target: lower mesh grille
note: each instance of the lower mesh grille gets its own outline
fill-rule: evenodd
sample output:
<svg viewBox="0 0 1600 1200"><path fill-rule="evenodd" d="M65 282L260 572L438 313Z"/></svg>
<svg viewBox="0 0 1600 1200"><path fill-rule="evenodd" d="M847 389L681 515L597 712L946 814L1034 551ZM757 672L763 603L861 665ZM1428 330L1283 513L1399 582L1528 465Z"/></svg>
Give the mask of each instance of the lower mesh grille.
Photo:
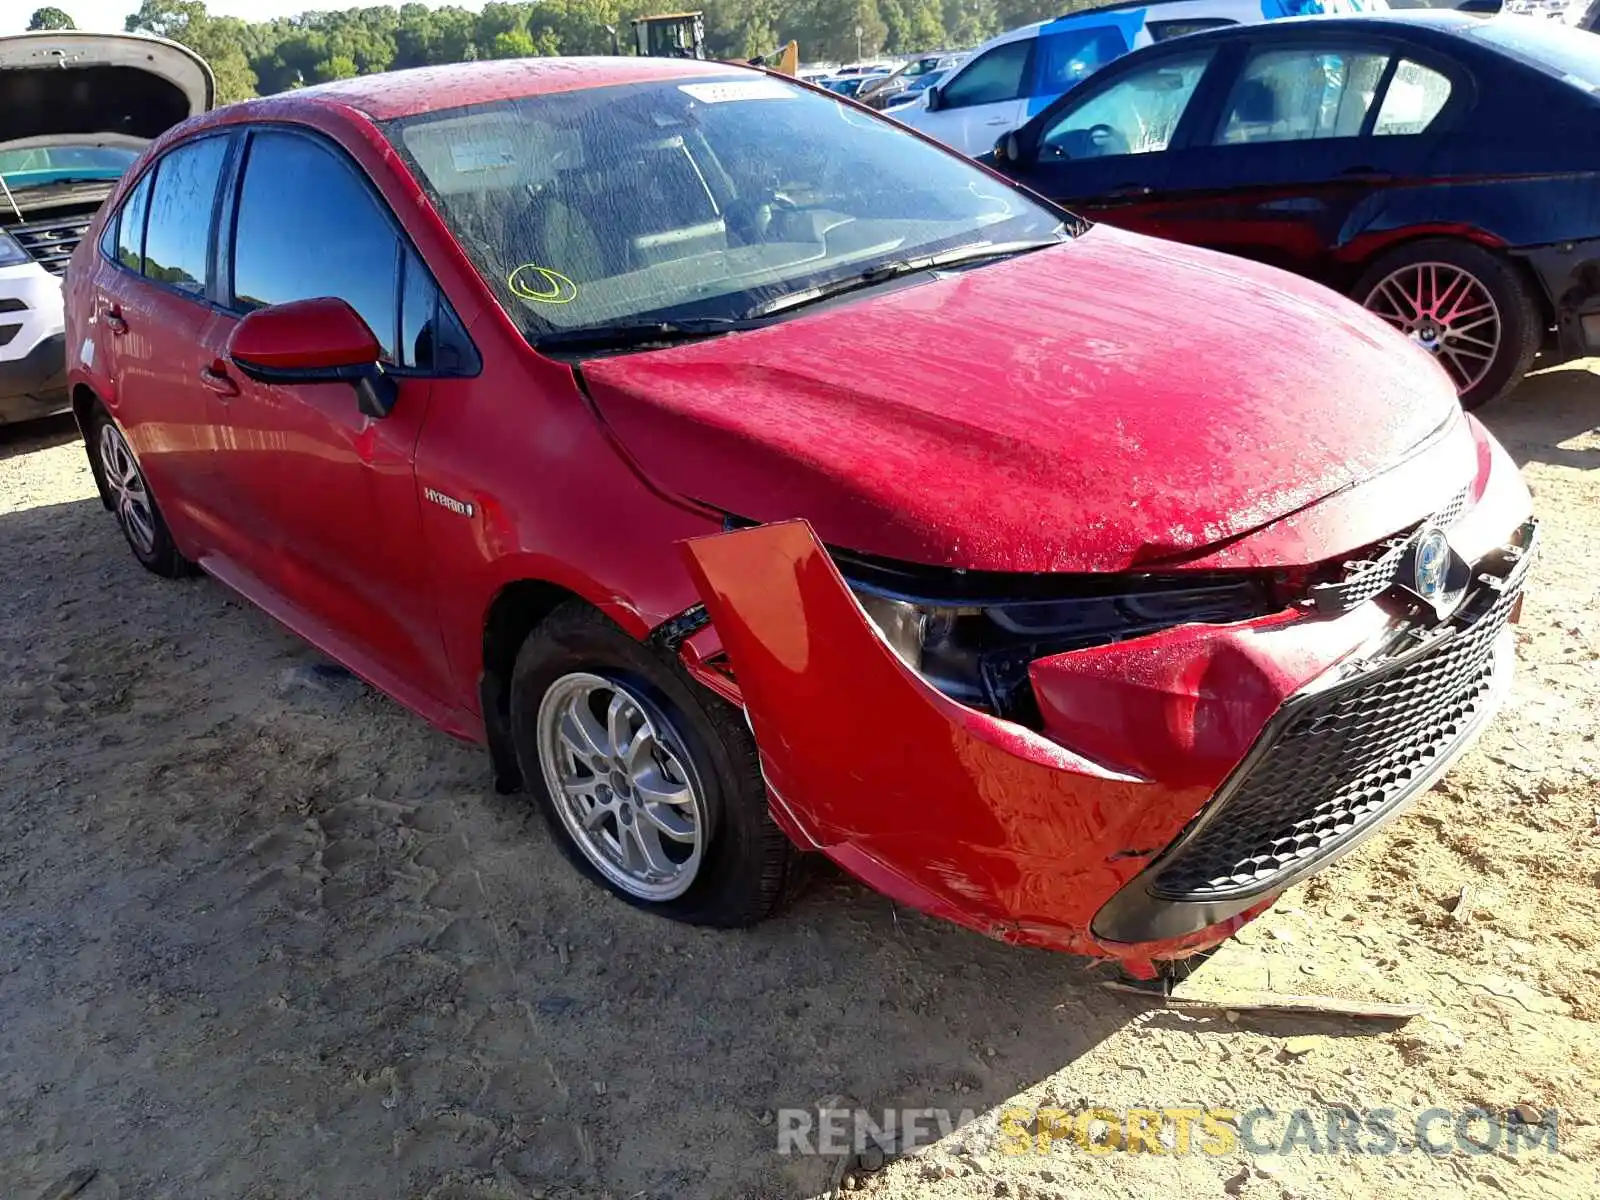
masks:
<svg viewBox="0 0 1600 1200"><path fill-rule="evenodd" d="M1495 642L1508 620L1520 591L1525 562L1497 586L1486 582L1475 591L1447 633L1332 687L1291 698L1237 773L1202 814L1203 822L1155 877L1150 892L1162 899L1200 901L1262 891L1312 858L1320 858L1382 818L1482 718L1494 689Z"/></svg>

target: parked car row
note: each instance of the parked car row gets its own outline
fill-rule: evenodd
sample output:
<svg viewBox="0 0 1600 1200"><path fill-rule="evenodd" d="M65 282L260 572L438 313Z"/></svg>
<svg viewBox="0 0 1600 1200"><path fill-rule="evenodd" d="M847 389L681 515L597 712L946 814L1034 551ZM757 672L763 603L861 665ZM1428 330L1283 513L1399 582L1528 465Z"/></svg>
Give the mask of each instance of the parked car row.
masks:
<svg viewBox="0 0 1600 1200"><path fill-rule="evenodd" d="M1541 349L1551 360L1600 353L1600 219L1594 203L1600 172L1600 38L1551 21L1412 9L1378 18L1318 19L1214 30L1129 55L999 140L986 161L1041 194L1093 219L1283 267L1346 293L1435 356L1472 409L1516 385Z"/></svg>
<svg viewBox="0 0 1600 1200"><path fill-rule="evenodd" d="M901 902L1006 940L1113 958L1142 976L1221 941L1297 880L1349 851L1430 784L1484 725L1510 683L1512 632L1537 536L1521 475L1427 353L1335 292L1265 265L1080 219L967 158L815 88L747 68L690 60L620 58L482 63L356 79L227 107L173 129L144 152L91 223L66 273L70 392L97 484L136 558L159 575L205 569L440 728L485 744L500 786L529 792L571 862L624 901L686 922L745 925L775 910L811 850ZM1249 152L1256 132L1303 119L1230 102L1259 48L1203 36L1156 49L1186 57L1155 82L1094 76L1106 116L1044 131L1006 163L1045 163L1032 146L1111 147L1124 162L1193 141L1212 112ZM1397 124L1475 110L1479 63L1363 23L1326 80L1376 81ZM1305 111L1355 138L1382 139L1334 97ZM1405 103L1386 100L1411 58L1451 83L1442 104L1428 74L1407 73Z"/></svg>
<svg viewBox="0 0 1600 1200"><path fill-rule="evenodd" d="M0 424L48 415L66 409L64 329L60 277L96 210L149 141L185 118L209 110L215 97L212 75L204 60L183 46L153 38L66 32L24 34L0 39Z"/></svg>
<svg viewBox="0 0 1600 1200"><path fill-rule="evenodd" d="M918 106L895 110L895 118L971 156L988 152L998 134L1016 127L1102 67L1133 50L1200 31L1310 13L1362 12L1387 9L1386 0L1123 0L1007 31L978 47L936 87L926 89Z"/></svg>

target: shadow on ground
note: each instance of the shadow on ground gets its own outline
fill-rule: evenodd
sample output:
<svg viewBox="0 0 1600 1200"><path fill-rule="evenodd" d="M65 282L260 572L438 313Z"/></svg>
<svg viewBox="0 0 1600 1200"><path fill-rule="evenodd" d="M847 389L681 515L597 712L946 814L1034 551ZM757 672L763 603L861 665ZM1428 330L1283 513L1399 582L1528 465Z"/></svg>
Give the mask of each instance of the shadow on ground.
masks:
<svg viewBox="0 0 1600 1200"><path fill-rule="evenodd" d="M47 1194L73 1171L99 1172L81 1195L477 1196L534 1194L596 1196L813 1195L832 1183L838 1163L777 1156L778 1111L841 1095L871 1108L933 1106L983 1111L1050 1075L1125 1023L1143 1004L1098 987L1104 974L1061 956L1015 950L913 915L826 871L787 914L748 932L689 929L638 913L577 880L521 797L494 796L484 755L433 731L355 681L327 677L310 649L209 580L162 581L138 569L98 501L88 499L0 515L0 562L37 564L0 576L0 1060L0 1188L8 1197Z"/></svg>
<svg viewBox="0 0 1600 1200"><path fill-rule="evenodd" d="M1532 373L1511 394L1477 413L1520 465L1536 462L1582 469L1600 468L1600 374L1581 362ZM1568 446L1575 440L1589 443L1583 447Z"/></svg>
<svg viewBox="0 0 1600 1200"><path fill-rule="evenodd" d="M40 420L15 424L0 424L0 461L31 453L77 440L80 434L70 413Z"/></svg>

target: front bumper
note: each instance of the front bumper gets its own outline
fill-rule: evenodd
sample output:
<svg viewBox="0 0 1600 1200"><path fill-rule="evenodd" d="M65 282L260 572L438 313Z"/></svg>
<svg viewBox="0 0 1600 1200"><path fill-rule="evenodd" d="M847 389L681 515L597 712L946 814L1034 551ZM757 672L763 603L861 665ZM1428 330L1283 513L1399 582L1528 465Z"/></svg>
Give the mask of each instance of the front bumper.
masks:
<svg viewBox="0 0 1600 1200"><path fill-rule="evenodd" d="M1347 593L1337 613L1301 609L1231 625L1199 625L1037 660L1030 671L1044 732L1001 720L952 701L906 667L875 632L829 556L803 521L756 527L687 542L686 560L713 624L682 643L683 660L698 678L744 706L760 751L774 817L799 844L815 849L897 901L1008 941L1118 959L1137 974L1221 941L1298 879L1349 850L1425 788L1486 722L1508 679L1510 630L1531 552L1528 494L1505 451L1481 436L1478 481L1449 505L1452 547L1475 568L1476 583L1447 621L1422 620L1391 600L1391 587Z"/></svg>
<svg viewBox="0 0 1600 1200"><path fill-rule="evenodd" d="M1514 658L1511 628L1536 546L1537 525L1529 521L1511 541L1476 566L1476 584L1447 621L1400 625L1372 657L1343 662L1284 701L1239 766L1185 831L1096 914L1091 930L1103 942L1139 943L1181 937L1227 920L1273 896L1352 850L1436 781L1484 727L1509 689Z"/></svg>
<svg viewBox="0 0 1600 1200"><path fill-rule="evenodd" d="M39 341L25 356L9 361L0 360L0 424L26 421L66 411L69 406L67 387L64 334L59 333Z"/></svg>
<svg viewBox="0 0 1600 1200"><path fill-rule="evenodd" d="M36 264L31 262L0 268L0 424L34 419L64 410L67 406L63 304L60 280Z"/></svg>

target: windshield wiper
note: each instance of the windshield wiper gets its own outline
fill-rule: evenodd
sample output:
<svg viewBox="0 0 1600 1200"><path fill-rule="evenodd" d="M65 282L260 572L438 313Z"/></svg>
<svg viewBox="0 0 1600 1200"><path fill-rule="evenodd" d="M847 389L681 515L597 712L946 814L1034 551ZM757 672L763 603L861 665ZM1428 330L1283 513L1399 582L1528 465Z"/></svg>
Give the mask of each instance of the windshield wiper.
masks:
<svg viewBox="0 0 1600 1200"><path fill-rule="evenodd" d="M899 277L942 267L970 263L991 258L1007 257L1060 245L1067 239L1059 237L1054 239L974 244L934 254L880 263L858 274L812 287L780 295L748 311L746 318L760 318L797 307L814 303L853 291L874 286Z"/></svg>
<svg viewBox="0 0 1600 1200"><path fill-rule="evenodd" d="M557 330L536 335L532 343L540 350L617 350L696 340L761 327L762 321L728 317L701 317L654 321L629 321L589 327Z"/></svg>

